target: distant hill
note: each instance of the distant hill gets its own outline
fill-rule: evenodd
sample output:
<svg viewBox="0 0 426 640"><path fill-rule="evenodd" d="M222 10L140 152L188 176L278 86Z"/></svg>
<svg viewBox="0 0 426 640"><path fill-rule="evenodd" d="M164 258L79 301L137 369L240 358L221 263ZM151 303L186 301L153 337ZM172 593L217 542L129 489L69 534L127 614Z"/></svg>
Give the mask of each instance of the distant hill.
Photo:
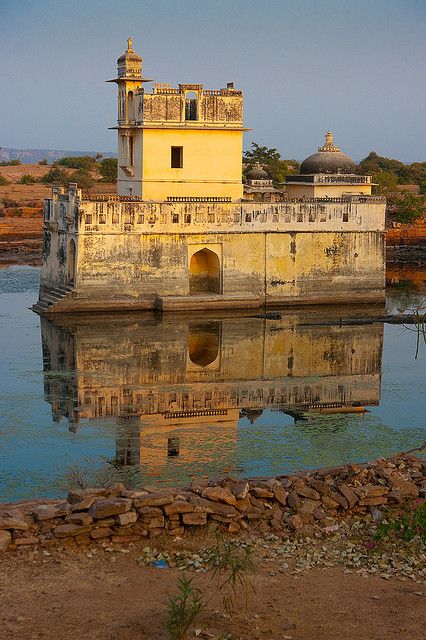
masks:
<svg viewBox="0 0 426 640"><path fill-rule="evenodd" d="M98 151L81 151L65 150L43 149L17 149L5 147L0 147L0 161L7 161L15 159L19 159L24 164L28 164L37 163L46 158L49 164L60 158L67 156L95 156ZM109 152L101 152L103 157L116 157L116 154Z"/></svg>

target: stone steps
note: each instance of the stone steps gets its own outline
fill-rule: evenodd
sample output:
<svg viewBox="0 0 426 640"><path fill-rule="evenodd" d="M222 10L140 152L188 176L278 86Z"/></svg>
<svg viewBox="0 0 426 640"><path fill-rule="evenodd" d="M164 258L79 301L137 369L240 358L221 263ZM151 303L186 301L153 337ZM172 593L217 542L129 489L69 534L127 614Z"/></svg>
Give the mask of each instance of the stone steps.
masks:
<svg viewBox="0 0 426 640"><path fill-rule="evenodd" d="M35 312L42 315L48 313L60 311L61 304L67 299L74 290L73 286L67 285L57 285L57 287L51 288L45 291L38 301L30 308Z"/></svg>

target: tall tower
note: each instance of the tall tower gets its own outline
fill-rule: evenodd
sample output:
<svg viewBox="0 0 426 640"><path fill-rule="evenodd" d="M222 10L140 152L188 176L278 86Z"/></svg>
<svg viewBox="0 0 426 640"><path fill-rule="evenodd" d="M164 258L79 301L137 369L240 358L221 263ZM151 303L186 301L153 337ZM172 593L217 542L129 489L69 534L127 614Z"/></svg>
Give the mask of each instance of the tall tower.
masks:
<svg viewBox="0 0 426 640"><path fill-rule="evenodd" d="M127 195L132 194L132 179L135 175L135 140L137 136L136 124L135 101L136 94L140 89L143 93L142 83L151 81L142 77L142 57L135 54L131 36L127 41L127 51L117 59L117 78L107 81L116 83L118 90L117 117L118 126L113 128L118 129L118 192Z"/></svg>
<svg viewBox="0 0 426 640"><path fill-rule="evenodd" d="M118 70L117 78L110 80L118 85L118 132L118 171L117 184L118 194L140 196L145 201L174 201L192 198L237 201L242 198L242 138L244 129L242 123L243 96L241 91L235 89L233 83L228 83L225 89L206 90L202 84L179 84L176 88L166 84L154 84L152 93L144 92L143 83L150 81L142 76L142 58L134 53L130 37L126 53L117 60Z"/></svg>

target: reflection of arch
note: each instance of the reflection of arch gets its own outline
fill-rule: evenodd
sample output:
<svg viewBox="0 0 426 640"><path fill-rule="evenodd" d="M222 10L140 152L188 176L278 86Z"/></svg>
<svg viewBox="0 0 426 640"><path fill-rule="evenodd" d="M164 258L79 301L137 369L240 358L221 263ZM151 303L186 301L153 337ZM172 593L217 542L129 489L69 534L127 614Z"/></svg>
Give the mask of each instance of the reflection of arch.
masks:
<svg viewBox="0 0 426 640"><path fill-rule="evenodd" d="M76 266L76 251L75 240L71 239L68 252L68 282L73 285L75 284Z"/></svg>
<svg viewBox="0 0 426 640"><path fill-rule="evenodd" d="M127 119L130 121L134 121L135 119L134 99L134 95L132 91L129 91L127 95Z"/></svg>
<svg viewBox="0 0 426 640"><path fill-rule="evenodd" d="M189 358L193 363L203 367L206 367L217 359L219 353L220 343L220 322L205 323L189 324L188 346Z"/></svg>
<svg viewBox="0 0 426 640"><path fill-rule="evenodd" d="M208 292L221 293L220 263L217 254L206 248L205 248L192 255L190 262L189 275L189 283L190 293L193 294Z"/></svg>
<svg viewBox="0 0 426 640"><path fill-rule="evenodd" d="M198 117L197 110L198 112L197 103L197 94L194 92L187 92L185 96L185 120L197 120L197 115Z"/></svg>

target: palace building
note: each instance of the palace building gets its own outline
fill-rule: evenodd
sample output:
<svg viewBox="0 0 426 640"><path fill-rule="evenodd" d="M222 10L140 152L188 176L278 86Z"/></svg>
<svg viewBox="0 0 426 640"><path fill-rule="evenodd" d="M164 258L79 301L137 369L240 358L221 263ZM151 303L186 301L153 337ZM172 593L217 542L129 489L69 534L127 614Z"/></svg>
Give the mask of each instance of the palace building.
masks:
<svg viewBox="0 0 426 640"><path fill-rule="evenodd" d="M332 133L327 132L325 145L301 164L301 174L288 176L284 190L276 188L261 165L251 168L243 185L242 172L243 124L243 94L229 81L224 89L208 90L201 84L181 84L176 87L154 83L151 92L145 89L141 57L134 52L130 37L126 52L118 60L117 77L111 80L118 88L117 126L118 144L117 195L86 196L74 183L68 189L53 187L52 197L46 201L42 273L39 300L33 310L42 313L139 309L173 310L247 308L294 304L362 303L384 299L384 248L385 198L371 195L371 176L357 175L355 163L334 145Z"/></svg>

